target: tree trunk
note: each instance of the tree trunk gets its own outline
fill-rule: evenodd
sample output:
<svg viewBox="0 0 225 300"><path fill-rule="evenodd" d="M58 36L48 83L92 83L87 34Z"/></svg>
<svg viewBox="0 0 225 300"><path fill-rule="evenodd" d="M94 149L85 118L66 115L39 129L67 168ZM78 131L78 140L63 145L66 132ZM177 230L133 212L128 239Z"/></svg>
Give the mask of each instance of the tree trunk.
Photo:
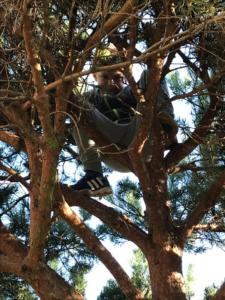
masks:
<svg viewBox="0 0 225 300"><path fill-rule="evenodd" d="M26 281L30 283L42 300L84 300L84 297L77 291L73 288L60 276L53 270L46 265L45 263L39 262L37 267L31 269L27 266L22 267L22 276Z"/></svg>
<svg viewBox="0 0 225 300"><path fill-rule="evenodd" d="M182 273L182 250L175 245L171 246L167 245L162 248L157 247L153 253L148 259L150 272L151 286L153 298L155 300L185 300L186 298L184 288L184 281Z"/></svg>

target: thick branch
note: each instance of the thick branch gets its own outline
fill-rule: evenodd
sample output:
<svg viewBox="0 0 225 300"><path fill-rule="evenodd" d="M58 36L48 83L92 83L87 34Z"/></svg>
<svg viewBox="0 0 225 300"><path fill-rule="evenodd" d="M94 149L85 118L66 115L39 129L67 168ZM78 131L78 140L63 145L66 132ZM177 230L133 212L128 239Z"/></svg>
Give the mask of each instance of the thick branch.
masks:
<svg viewBox="0 0 225 300"><path fill-rule="evenodd" d="M58 145L50 144L47 149L44 149L42 157L42 167L40 185L38 189L33 196L31 207L31 215L30 238L30 250L28 259L33 263L39 260L43 255L44 248L48 232L51 225L51 219L50 215L53 208L53 194L56 178L56 171L57 167L59 150ZM32 176L35 177L35 170ZM34 189L30 192L33 193Z"/></svg>
<svg viewBox="0 0 225 300"><path fill-rule="evenodd" d="M69 206L64 200L57 205L57 211L64 220L73 228L76 233L85 243L90 250L99 258L112 274L118 283L120 287L128 299L143 299L143 297L139 291L134 287L129 278L115 258L111 254L94 234L79 217Z"/></svg>
<svg viewBox="0 0 225 300"><path fill-rule="evenodd" d="M23 13L23 34L28 61L30 65L34 84L36 89L36 93L34 98L35 102L34 102L37 107L40 120L43 128L44 138L52 138L53 130L50 117L49 106L49 100L44 88L43 77L42 77L40 61L39 57L35 48L35 44L34 39L32 35L33 24L31 18L30 12L30 8L26 7L29 5L25 2Z"/></svg>
<svg viewBox="0 0 225 300"><path fill-rule="evenodd" d="M28 251L27 247L22 244L10 231L6 229L0 220L0 251L5 255L0 255L0 270L3 272L8 272L13 273L21 277L29 283L36 291L41 298L41 299L52 300L85 300L82 296L59 276L55 271L51 269L42 261L38 261L36 265L30 266L26 266L24 263L24 259L27 255Z"/></svg>
<svg viewBox="0 0 225 300"><path fill-rule="evenodd" d="M111 228L115 230L119 233L123 235L124 238L135 243L137 245L142 249L146 249L147 245L147 239L149 239L148 235L145 233L134 224L132 222L127 216L122 214L118 212L112 208L105 205L91 198L83 193L79 192L75 192L66 186L62 184L59 189L60 190L56 190L55 195L57 202L61 202L61 194L62 194L67 203L71 206L77 206L81 207L87 211L91 214L97 217L101 220Z"/></svg>
<svg viewBox="0 0 225 300"><path fill-rule="evenodd" d="M21 262L17 260L18 261L12 261L12 259L6 256L2 255L0 257L0 272L11 273L19 275L20 273L21 266Z"/></svg>
<svg viewBox="0 0 225 300"><path fill-rule="evenodd" d="M214 223L210 223L212 224L199 224L195 226L194 225L194 230L197 231L214 232L220 233L225 232L225 226L220 224Z"/></svg>
<svg viewBox="0 0 225 300"><path fill-rule="evenodd" d="M67 101L71 94L72 87L73 87L71 83L65 83L63 84L58 86L56 90L56 95L55 99L56 105L55 117L54 126L54 130L58 137L59 139L60 137L62 142L62 136L64 135L65 129L66 123L65 125L65 120L68 103L68 101Z"/></svg>
<svg viewBox="0 0 225 300"><path fill-rule="evenodd" d="M85 51L88 51L94 46L106 35L114 29L120 24L125 21L134 10L136 2L135 0L127 0L123 6L119 11L114 13L93 36L91 37L86 46Z"/></svg>
<svg viewBox="0 0 225 300"><path fill-rule="evenodd" d="M22 141L19 136L11 132L7 131L0 131L0 139L1 141L6 143L13 147L16 151L20 151L23 147L24 148L22 145Z"/></svg>
<svg viewBox="0 0 225 300"><path fill-rule="evenodd" d="M153 231L153 242L159 243L163 243L167 240L172 228L172 222L169 214L168 201L168 196L166 184L166 171L163 166L163 160L164 150L163 137L159 123L155 115L155 106L157 99L158 91L161 83L164 61L168 48L163 46L171 46L171 38L176 30L176 23L171 21L171 11L169 6L165 5L164 9L161 10L162 18L158 19L153 30L153 45L138 58L140 58L144 54L150 67L146 92L144 101L138 104L141 117L140 127L135 139L132 144L134 149L130 155L135 171L139 178L146 207L146 213L149 226ZM150 136L151 142L150 150L148 154L150 158L149 164L138 158L138 154L144 152L144 145ZM156 45L161 45L160 50Z"/></svg>
<svg viewBox="0 0 225 300"><path fill-rule="evenodd" d="M38 168L39 174L36 169L31 169L31 180L34 188L31 192L32 196L31 207L30 245L30 250L28 260L32 261L33 263L38 261L42 256L46 238L50 224L50 215L52 208L52 195L54 188L55 179L58 156L60 150L58 142L55 136L54 130L50 116L49 105L49 98L45 91L38 54L35 48L35 43L32 34L32 28L33 26L30 13L31 13L28 3L24 2L23 15L23 34L28 61L30 65L34 84L36 88L36 93L34 99L34 103L37 108L38 114L43 130L42 158L42 169ZM33 160L33 156L34 154L29 151L29 158ZM40 180L39 183L36 181Z"/></svg>
<svg viewBox="0 0 225 300"><path fill-rule="evenodd" d="M21 243L19 241L3 224L0 220L0 251L5 255L12 258L20 260L26 256L27 254L27 248Z"/></svg>
<svg viewBox="0 0 225 300"><path fill-rule="evenodd" d="M20 182L21 184L29 190L30 185L28 184L26 180L22 177L13 169L6 166L1 163L0 164L0 169L8 173L11 181L13 180L14 181Z"/></svg>

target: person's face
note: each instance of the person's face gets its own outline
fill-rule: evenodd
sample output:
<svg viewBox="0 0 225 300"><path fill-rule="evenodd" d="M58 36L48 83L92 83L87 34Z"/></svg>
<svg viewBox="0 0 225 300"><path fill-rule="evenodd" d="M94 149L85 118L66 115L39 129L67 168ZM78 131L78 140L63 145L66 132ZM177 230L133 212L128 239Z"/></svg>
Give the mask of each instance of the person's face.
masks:
<svg viewBox="0 0 225 300"><path fill-rule="evenodd" d="M101 89L115 91L119 91L123 88L124 84L124 76L122 72L118 70L114 70L116 71L104 71L98 72L94 74L94 77L98 85Z"/></svg>

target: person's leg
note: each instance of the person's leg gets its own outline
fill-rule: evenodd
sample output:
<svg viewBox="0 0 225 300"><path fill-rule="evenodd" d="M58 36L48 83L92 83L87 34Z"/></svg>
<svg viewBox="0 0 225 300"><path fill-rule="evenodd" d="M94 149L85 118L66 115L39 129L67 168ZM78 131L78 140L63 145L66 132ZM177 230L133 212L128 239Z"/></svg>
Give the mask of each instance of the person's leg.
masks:
<svg viewBox="0 0 225 300"><path fill-rule="evenodd" d="M89 138L87 134L83 129L77 126L73 128L72 134L74 139L77 146L78 146L80 159L84 167L85 172L86 171L91 170L97 172L102 173L102 170L100 158L94 141L90 139Z"/></svg>
<svg viewBox="0 0 225 300"><path fill-rule="evenodd" d="M137 130L138 126L138 122L136 117L133 118L130 122L126 124L122 124L114 122L109 119L96 109L96 110L93 111L93 119L96 129L100 132L108 139L109 143L110 144L114 144L118 146L119 147L126 148L129 146L133 139Z"/></svg>
<svg viewBox="0 0 225 300"><path fill-rule="evenodd" d="M90 194L94 196L110 194L112 191L108 182L107 178L102 175L101 161L100 157L97 152L97 148L90 141L87 134L81 129L75 128L73 134L75 140L80 152L81 160L84 165L86 175L72 187L76 190L88 190ZM89 112L89 117L90 123L93 123L97 130L99 130L108 140L110 144L114 144L124 149L128 147L132 141L134 137L137 130L137 118L133 118L131 122L127 124L117 124L107 118L101 113L97 109L93 109L95 110ZM110 161L113 162L113 157ZM114 156L116 161L116 154L115 156ZM113 166L113 163L110 165Z"/></svg>
<svg viewBox="0 0 225 300"><path fill-rule="evenodd" d="M97 151L97 147L95 145L94 141L90 140L87 133L81 128L79 128L79 124L74 127L72 133L73 137L77 146L79 150L80 159L84 167L85 172L85 176L80 179L76 184L71 187L77 191L87 191L92 196L103 196L111 194L112 190L108 181L106 177L103 176L103 174L100 157ZM89 120L93 122L91 114Z"/></svg>
<svg viewBox="0 0 225 300"><path fill-rule="evenodd" d="M97 130L109 140L109 144L115 144L116 147L127 148L130 144L137 130L137 121L135 117L130 123L126 124L118 124L112 121L106 117L100 112L96 109L93 110L89 112L88 116L91 124L92 122ZM76 144L78 147L81 161L84 167L84 171L91 170L97 172L102 173L101 158L100 154L101 150L95 143L94 141L90 140L86 132L77 126L73 128L72 134ZM107 152L107 145L102 148L106 149L106 150L102 150ZM114 159L110 159L111 161Z"/></svg>
<svg viewBox="0 0 225 300"><path fill-rule="evenodd" d="M138 127L138 120L135 116L129 123L125 124L119 124L112 121L107 118L102 114L98 111L94 112L95 125L99 132L107 138L110 144L115 144L116 147L118 147L118 152L121 149L127 149L131 143L137 131ZM101 154L101 158L104 162L104 163L110 167L114 170L121 172L130 172L129 168L125 165L121 164L118 160L118 153L112 154L107 154L107 147L104 146L103 149L100 149Z"/></svg>

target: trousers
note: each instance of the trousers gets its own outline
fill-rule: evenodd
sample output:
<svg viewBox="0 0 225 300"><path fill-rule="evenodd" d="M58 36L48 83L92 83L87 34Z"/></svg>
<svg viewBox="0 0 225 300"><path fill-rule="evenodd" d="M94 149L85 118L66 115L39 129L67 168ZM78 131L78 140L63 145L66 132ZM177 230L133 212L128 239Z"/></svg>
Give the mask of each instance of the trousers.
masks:
<svg viewBox="0 0 225 300"><path fill-rule="evenodd" d="M103 157L102 153L107 153L107 146L111 145L115 145L118 149L124 149L129 148L129 146L132 142L138 129L138 118L134 116L130 122L125 124L122 124L114 122L109 119L97 109L94 108L88 112L89 122L90 124L94 124L95 128L109 141L109 145L105 145L104 147L98 147L94 141L90 139L87 133L83 129L78 126L74 127L72 134L76 144L78 146L80 159L84 167L84 171L90 170L98 172L102 172L102 167L101 163L102 161L115 170L122 172L129 172L129 169L117 162L116 155L109 156L105 154Z"/></svg>
<svg viewBox="0 0 225 300"><path fill-rule="evenodd" d="M104 136L108 139L109 144L102 147L97 146L94 141L90 139L87 133L83 129L78 126L75 126L72 132L75 142L79 149L80 159L84 167L85 171L90 170L102 173L102 167L101 163L102 161L107 165L113 169L122 172L128 172L130 171L126 166L122 165L117 159L117 154L107 155L102 155L107 152L107 146L114 145L118 150L123 149L128 149L136 135L139 127L140 120L136 114L129 123L123 124L114 122L108 118L94 107L88 113L90 124L94 124L95 128ZM166 139L167 146L178 143L176 136L178 129L178 127L171 114L164 111L157 114L161 124L164 128L164 132L166 132L167 140ZM143 157L145 161L149 160L150 147L152 146L152 141L150 136L148 136L143 149Z"/></svg>

